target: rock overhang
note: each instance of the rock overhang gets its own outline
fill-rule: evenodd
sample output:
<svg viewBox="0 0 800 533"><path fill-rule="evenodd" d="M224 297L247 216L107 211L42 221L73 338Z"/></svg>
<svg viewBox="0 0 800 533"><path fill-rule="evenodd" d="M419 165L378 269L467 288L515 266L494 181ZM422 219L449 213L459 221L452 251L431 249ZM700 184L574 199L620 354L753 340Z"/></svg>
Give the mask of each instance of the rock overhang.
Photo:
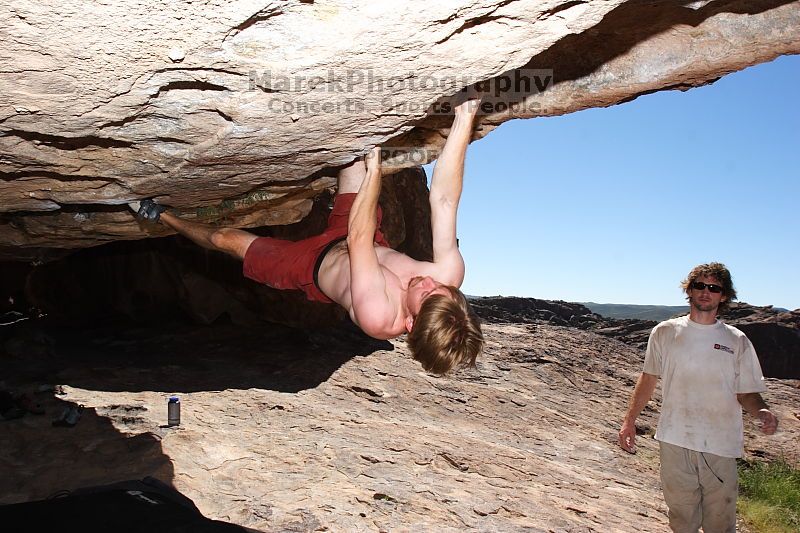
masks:
<svg viewBox="0 0 800 533"><path fill-rule="evenodd" d="M800 2L771 0L679 2L669 1L477 1L470 4L413 1L391 6L358 1L257 3L242 1L195 9L188 3L163 4L142 0L134 4L112 3L94 7L89 22L79 2L65 2L57 12L24 1L6 11L0 66L0 257L29 260L53 251L164 234L164 230L139 227L124 205L131 200L152 196L190 218L242 227L291 224L307 216L315 196L334 185L333 171L378 143L391 150L387 166L397 168L431 161L444 141L450 121L446 108L465 86L481 82L488 106L474 135L478 139L509 119L557 115L620 103L657 90L686 89L712 82L723 75L784 54L800 53ZM530 88L499 90L522 76L531 77ZM46 32L57 24L61 32Z"/></svg>

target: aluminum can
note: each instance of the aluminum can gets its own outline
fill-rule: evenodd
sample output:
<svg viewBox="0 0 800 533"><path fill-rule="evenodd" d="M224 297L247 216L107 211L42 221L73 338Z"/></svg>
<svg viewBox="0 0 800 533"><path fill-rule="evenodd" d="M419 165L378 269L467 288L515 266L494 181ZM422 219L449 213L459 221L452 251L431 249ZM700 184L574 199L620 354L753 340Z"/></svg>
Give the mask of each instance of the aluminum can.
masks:
<svg viewBox="0 0 800 533"><path fill-rule="evenodd" d="M170 396L168 402L168 426L176 426L180 425L180 400L178 396Z"/></svg>

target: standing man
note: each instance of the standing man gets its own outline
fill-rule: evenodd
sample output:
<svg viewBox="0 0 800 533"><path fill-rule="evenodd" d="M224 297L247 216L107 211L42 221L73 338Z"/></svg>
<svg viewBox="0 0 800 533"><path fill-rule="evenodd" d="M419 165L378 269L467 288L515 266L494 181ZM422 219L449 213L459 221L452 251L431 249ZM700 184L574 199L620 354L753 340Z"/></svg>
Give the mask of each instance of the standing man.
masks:
<svg viewBox="0 0 800 533"><path fill-rule="evenodd" d="M382 180L379 148L373 149L365 160L358 160L339 172L337 193L327 228L319 235L298 242L262 237L235 228L217 228L181 219L165 211L165 207L148 200L130 204L142 220L159 221L202 247L227 253L243 262L243 275L277 289L302 290L309 300L342 305L356 325L373 338L389 339L408 332L408 343L414 357L427 370L441 375L456 366L473 366L484 342L479 319L460 290L465 271L464 261L457 245L456 230L457 211L462 190L465 158L479 104L479 100L468 100L456 107L454 121L433 173L429 198L431 213L433 262L418 261L389 247L379 229L381 212L378 203Z"/></svg>
<svg viewBox="0 0 800 533"><path fill-rule="evenodd" d="M696 533L701 526L706 533L736 532L736 504L738 485L736 458L741 457L743 449L743 431L742 408L758 419L764 433L770 435L776 431L778 422L759 393L766 390L761 369L753 345L741 331L716 319L736 297L730 273L721 262L696 266L682 283L690 308L689 315L661 322L651 332L645 357L644 370L637 383L619 434L619 444L626 452L635 453L636 419L653 394L659 375L662 379L662 407L655 438L659 441L662 489L669 511L669 522L673 532Z"/></svg>

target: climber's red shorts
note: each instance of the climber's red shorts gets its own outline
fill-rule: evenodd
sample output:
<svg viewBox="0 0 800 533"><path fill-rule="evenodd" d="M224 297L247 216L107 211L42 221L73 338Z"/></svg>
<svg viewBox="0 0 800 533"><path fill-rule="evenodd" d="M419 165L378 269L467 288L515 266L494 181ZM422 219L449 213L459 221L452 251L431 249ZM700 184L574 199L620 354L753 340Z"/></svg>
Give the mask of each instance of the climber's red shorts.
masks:
<svg viewBox="0 0 800 533"><path fill-rule="evenodd" d="M356 197L355 193L336 194L333 208L328 219L328 225L322 234L298 241L291 241L266 237L259 237L251 243L244 255L243 272L246 277L277 289L298 289L304 291L308 300L329 303L333 302L318 287L315 277L325 255L334 244L347 237L349 213ZM377 228L374 239L377 244L388 247L384 235ZM377 208L377 227L380 227L382 215L380 207Z"/></svg>

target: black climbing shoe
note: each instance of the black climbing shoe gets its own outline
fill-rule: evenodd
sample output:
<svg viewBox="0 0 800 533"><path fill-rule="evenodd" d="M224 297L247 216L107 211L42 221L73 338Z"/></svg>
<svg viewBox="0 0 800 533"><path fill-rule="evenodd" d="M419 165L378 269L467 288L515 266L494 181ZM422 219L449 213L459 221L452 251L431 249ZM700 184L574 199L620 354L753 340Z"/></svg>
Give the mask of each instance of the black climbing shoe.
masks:
<svg viewBox="0 0 800 533"><path fill-rule="evenodd" d="M140 202L140 207L137 213L137 217L139 220L155 222L159 220L160 216L167 208L164 206L156 203L150 199L145 199Z"/></svg>
<svg viewBox="0 0 800 533"><path fill-rule="evenodd" d="M52 421L52 426L59 427L73 427L77 424L81 417L83 405L70 405L66 407L58 418Z"/></svg>

